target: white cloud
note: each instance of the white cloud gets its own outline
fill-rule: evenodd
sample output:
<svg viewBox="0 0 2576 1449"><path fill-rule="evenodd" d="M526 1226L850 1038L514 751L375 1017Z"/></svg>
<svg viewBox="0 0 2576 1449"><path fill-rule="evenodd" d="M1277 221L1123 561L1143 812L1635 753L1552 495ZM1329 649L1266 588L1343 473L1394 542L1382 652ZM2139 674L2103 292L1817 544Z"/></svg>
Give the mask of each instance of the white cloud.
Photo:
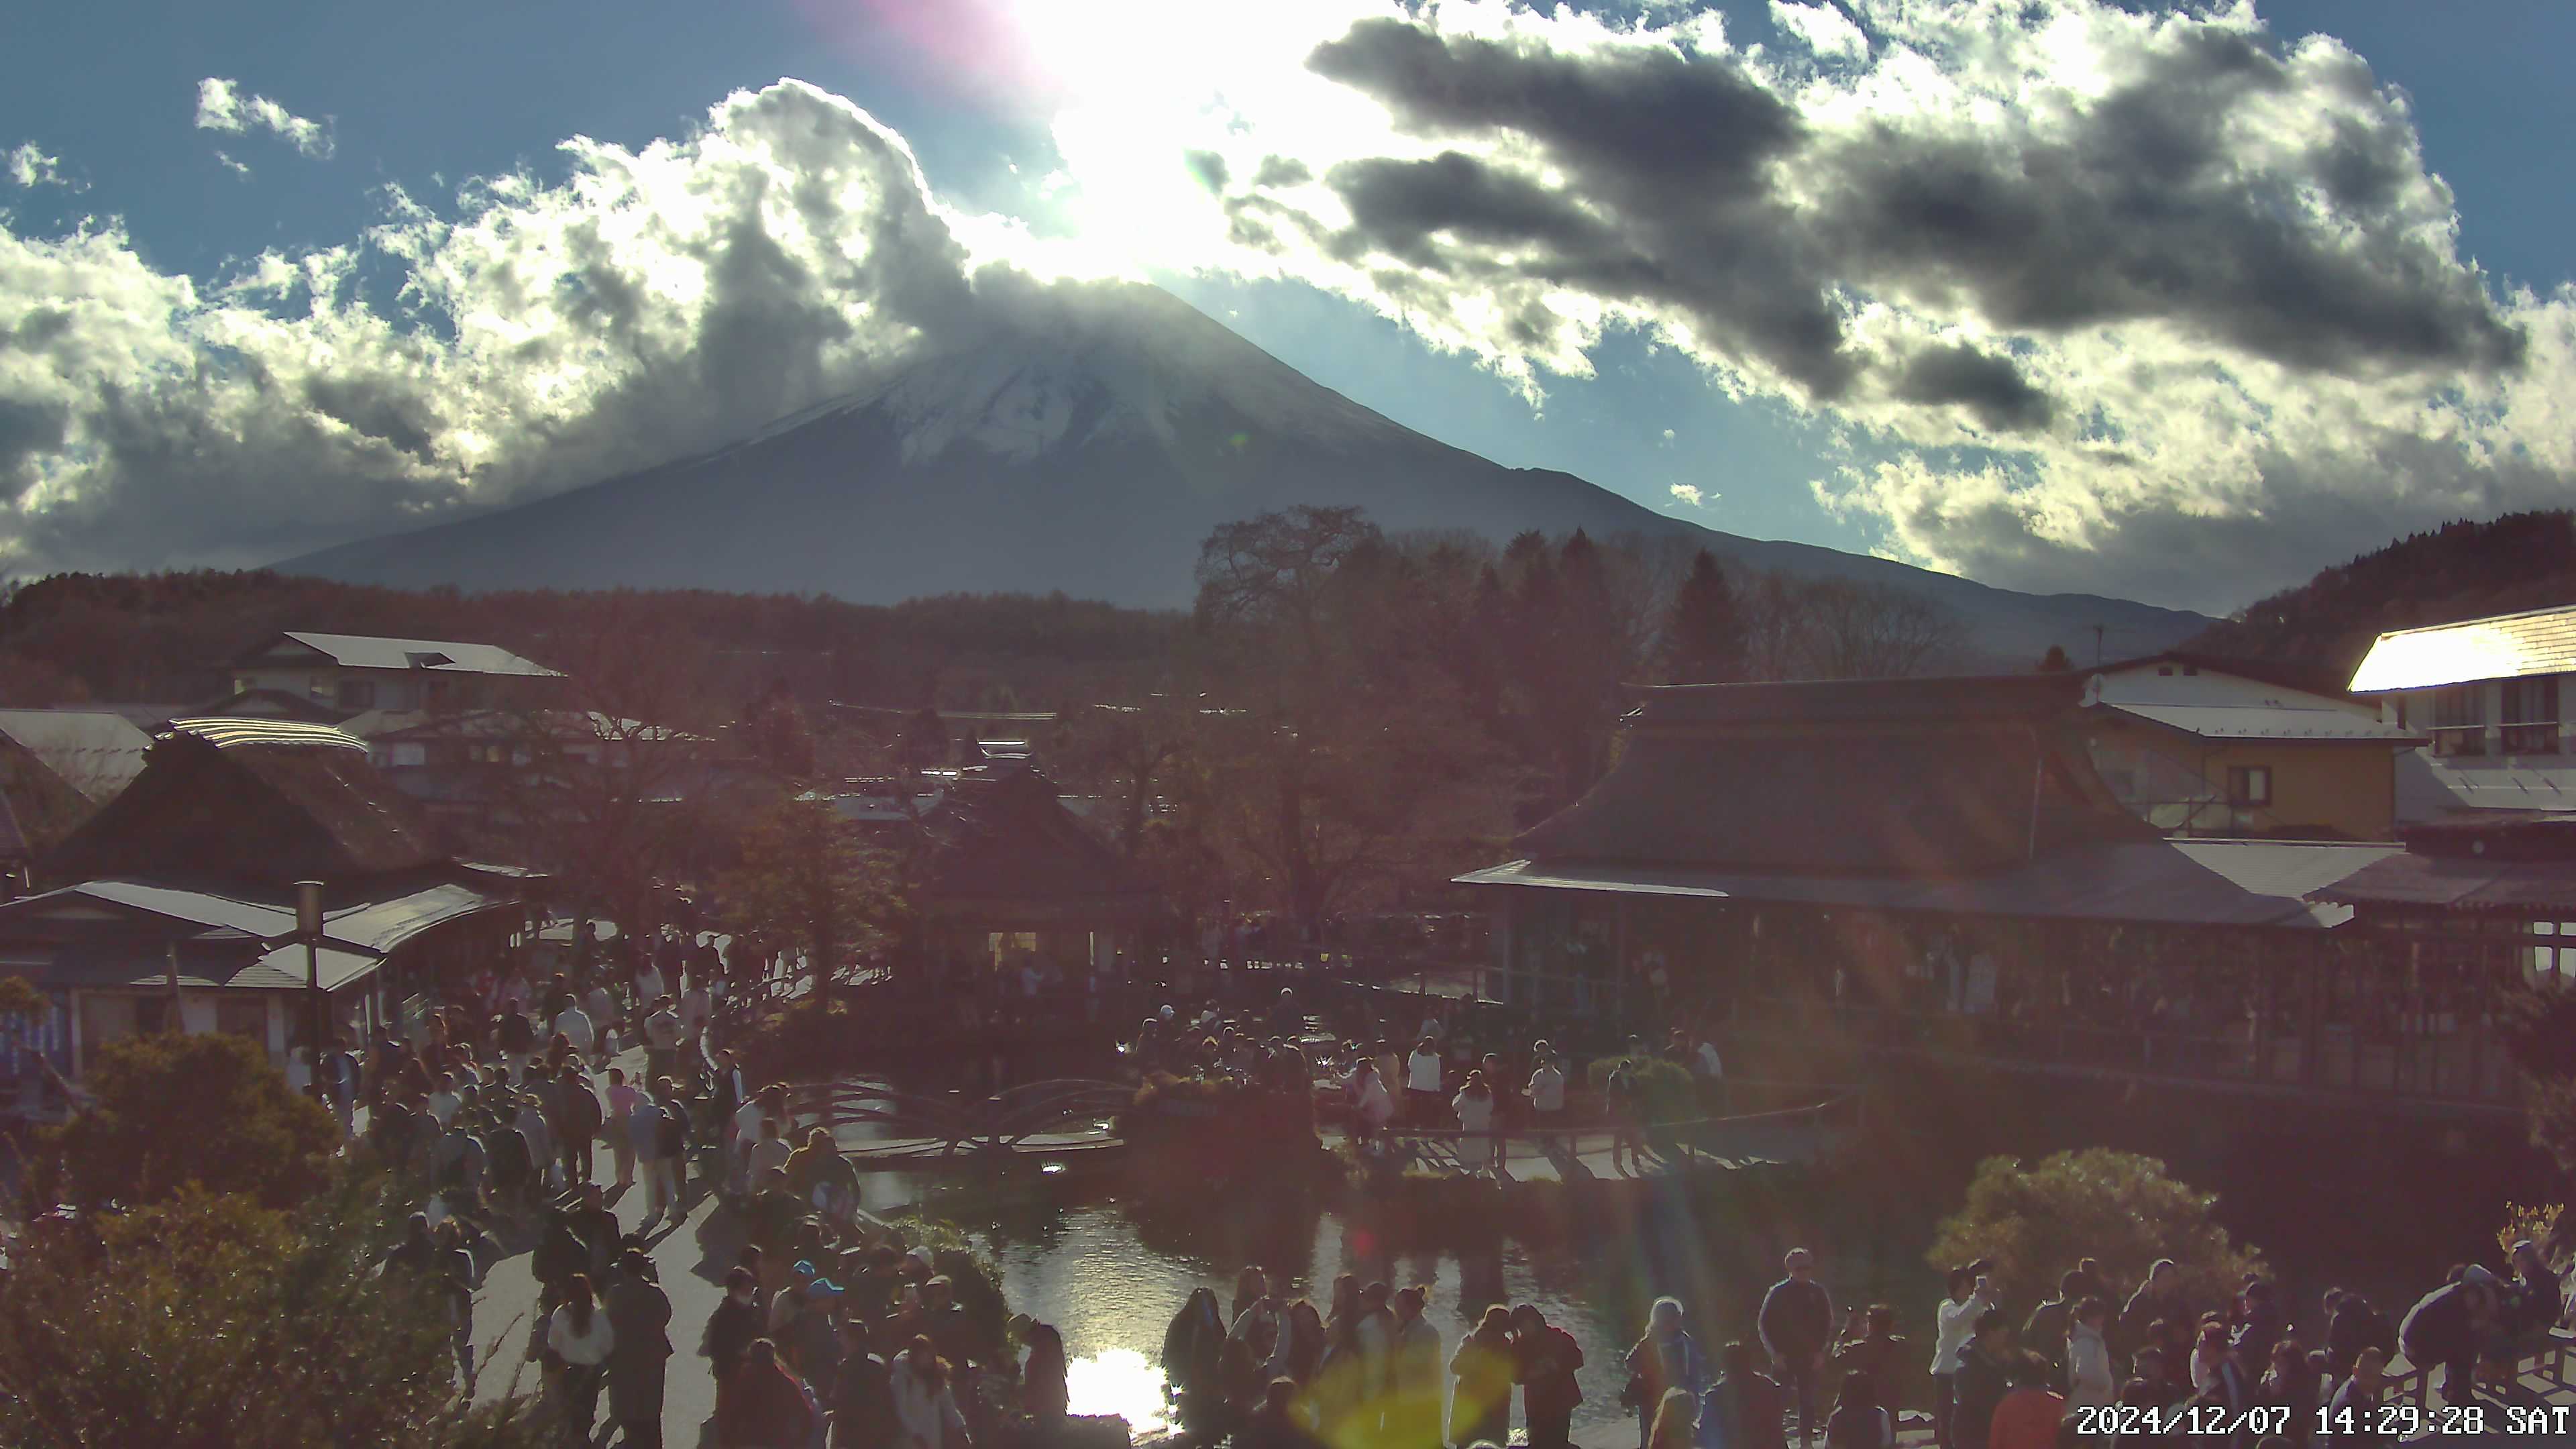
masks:
<svg viewBox="0 0 2576 1449"><path fill-rule="evenodd" d="M1667 428L1661 431L1660 438L1663 445L1670 446L1676 439L1675 429Z"/></svg>
<svg viewBox="0 0 2576 1449"><path fill-rule="evenodd" d="M30 140L0 155L0 168L16 186L23 188L33 188L40 185L68 185L60 173L60 159L44 153Z"/></svg>
<svg viewBox="0 0 2576 1449"><path fill-rule="evenodd" d="M1679 502L1690 507L1702 507L1707 501L1714 501L1715 495L1706 493L1698 486L1683 484L1674 484L1669 487L1670 496Z"/></svg>
<svg viewBox="0 0 2576 1449"><path fill-rule="evenodd" d="M0 217L0 394L0 574L68 568L257 563L472 505L513 501L725 442L785 412L855 388L928 335L956 336L984 304L946 213L933 205L908 147L850 103L793 82L723 100L694 134L633 150L580 139L563 146L571 174L551 185L520 174L483 179L437 205L393 193L383 223L348 245L307 253L268 252L212 283L158 269L113 220L54 237L19 236ZM403 276L398 314L369 306L357 278L389 268Z"/></svg>
<svg viewBox="0 0 2576 1449"><path fill-rule="evenodd" d="M213 153L219 165L245 178L252 176L252 168L246 163L219 149Z"/></svg>
<svg viewBox="0 0 2576 1449"><path fill-rule="evenodd" d="M1812 5L1783 0L1772 0L1769 13L1774 23L1798 41L1809 52L1820 58L1856 60L1866 57L1870 46L1865 32L1828 0Z"/></svg>
<svg viewBox="0 0 2576 1449"><path fill-rule="evenodd" d="M269 97L245 94L233 80L211 77L200 80L195 128L233 134L266 131L283 139L308 158L327 159L333 152L335 143L329 123L297 116Z"/></svg>
<svg viewBox="0 0 2576 1449"><path fill-rule="evenodd" d="M1635 24L1501 0L1448 0L1436 7L1282 0L1258 49L1210 39L1185 68L1121 71L1116 102L1077 108L1057 129L1075 191L1152 185L1160 215L1138 254L1163 267L1304 280L1401 322L1432 346L1471 354L1537 401L1555 376L1587 377L1602 338L1626 329L1691 356L1729 397L1772 401L1815 425L1833 473L1816 492L1880 549L2008 586L2128 591L2201 608L2230 608L2350 554L2452 516L2567 503L2575 494L2576 290L2505 295L2459 251L2454 197L2427 166L2408 101L2334 38L2274 36L2247 1L2174 13L2079 0L1877 0L1773 7L1777 43L1741 45L1716 18L1649 10ZM1198 152L1223 163L1215 194L1177 163Z"/></svg>
<svg viewBox="0 0 2576 1449"><path fill-rule="evenodd" d="M112 222L57 237L0 236L0 416L0 568L257 561L468 504L521 499L721 440L857 382L1035 278L1208 273L1307 282L1400 322L1430 346L1471 354L1536 400L1619 330L1692 357L1714 388L1813 424L1822 498L1886 552L2010 586L2116 592L2229 608L2336 559L2449 517L2565 503L2576 490L2576 291L2504 294L2460 254L2453 196L2427 167L2408 102L2330 37L2276 38L2246 5L2143 14L2090 0L1875 0L1779 7L1758 51L1709 14L1653 5L1624 20L1495 0L1297 0L1212 10L1175 0L982 0L976 14L1001 17L1057 142L1027 217L963 214L930 198L903 142L848 103L793 82L725 99L694 134L634 150L573 140L562 182L512 175L464 182L451 201L401 197L367 235L314 254L272 254L213 281L155 270ZM327 148L329 129L218 79L201 88L201 124ZM354 279L398 272L400 302L371 308ZM1680 484L1674 506L1706 506L1717 495Z"/></svg>

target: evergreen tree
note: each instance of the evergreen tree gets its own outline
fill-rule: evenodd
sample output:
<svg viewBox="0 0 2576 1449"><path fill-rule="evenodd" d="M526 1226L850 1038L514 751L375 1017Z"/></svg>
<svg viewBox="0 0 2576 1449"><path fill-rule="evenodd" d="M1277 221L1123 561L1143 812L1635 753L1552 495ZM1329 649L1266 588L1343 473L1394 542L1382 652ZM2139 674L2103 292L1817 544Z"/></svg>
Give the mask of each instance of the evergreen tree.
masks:
<svg viewBox="0 0 2576 1449"><path fill-rule="evenodd" d="M1746 652L1744 623L1732 586L1712 553L1704 547L1695 554L1689 574L1675 593L1663 632L1667 681L1678 684L1732 682L1743 678Z"/></svg>
<svg viewBox="0 0 2576 1449"><path fill-rule="evenodd" d="M2037 671L2043 673L2052 673L2065 672L2072 668L2071 660L2063 648L2053 642L2037 665Z"/></svg>

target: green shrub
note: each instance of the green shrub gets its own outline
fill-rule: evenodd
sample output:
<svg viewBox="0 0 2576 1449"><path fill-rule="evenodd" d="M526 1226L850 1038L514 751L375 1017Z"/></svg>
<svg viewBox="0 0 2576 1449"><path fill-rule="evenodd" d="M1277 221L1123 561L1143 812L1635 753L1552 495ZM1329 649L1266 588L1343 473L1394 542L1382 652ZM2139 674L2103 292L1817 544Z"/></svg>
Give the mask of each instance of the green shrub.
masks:
<svg viewBox="0 0 2576 1449"><path fill-rule="evenodd" d="M343 1133L327 1109L294 1091L258 1045L230 1033L128 1036L105 1044L89 1079L96 1103L60 1126L44 1129L39 1138L62 1172L61 1199L91 1207L113 1204L131 1208L166 1200L191 1184L210 1193L239 1193L268 1209L288 1208L322 1189Z"/></svg>
<svg viewBox="0 0 2576 1449"><path fill-rule="evenodd" d="M2139 1283L2156 1259L2174 1259L2191 1300L2215 1306L2235 1294L2245 1274L2262 1269L2259 1251L2234 1241L2212 1216L2216 1197L2167 1176L2163 1163L2148 1157L2098 1148L2053 1154L2032 1167L2002 1156L1980 1163L1961 1210L1944 1221L1927 1256L1936 1271L1982 1258L1992 1259L1994 1284L2010 1300L2026 1304L2053 1293L2058 1277L2088 1256L2097 1260L2113 1290L2124 1293Z"/></svg>

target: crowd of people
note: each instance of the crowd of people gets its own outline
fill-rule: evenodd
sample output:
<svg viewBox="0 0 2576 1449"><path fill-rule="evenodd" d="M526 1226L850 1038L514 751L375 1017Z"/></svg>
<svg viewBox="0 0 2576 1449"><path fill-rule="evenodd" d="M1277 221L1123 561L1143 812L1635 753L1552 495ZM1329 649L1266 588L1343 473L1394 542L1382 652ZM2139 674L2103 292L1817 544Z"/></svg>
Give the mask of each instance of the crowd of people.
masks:
<svg viewBox="0 0 2576 1449"><path fill-rule="evenodd" d="M1314 1449L1323 1444L1425 1449L1445 1443L1501 1445L1508 1440L1514 1387L1520 1388L1529 1449L1566 1449L1572 1415L1583 1399L1576 1375L1585 1358L1577 1341L1532 1305L1488 1307L1454 1346L1425 1318L1429 1289L1337 1277L1324 1310L1256 1267L1240 1274L1230 1306L1205 1287L1193 1293L1167 1328L1161 1359L1168 1386L1180 1402L1184 1423L1207 1442L1229 1433L1239 1449Z"/></svg>
<svg viewBox="0 0 2576 1449"><path fill-rule="evenodd" d="M1423 1000L1420 1027L1399 1034L1382 1014L1310 1013L1293 988L1283 988L1263 1010L1222 1013L1214 1006L1186 1016L1167 1006L1141 1022L1124 1048L1130 1065L1144 1073L1223 1078L1325 1104L1347 1123L1363 1159L1395 1156L1387 1139L1391 1129L1460 1134L1458 1160L1480 1172L1503 1172L1508 1138L1525 1135L1551 1156L1578 1124L1568 1098L1586 1078L1586 1064L1543 1037L1503 1032L1462 1010L1455 1021L1437 998ZM1612 1129L1612 1169L1642 1171L1657 1105L1649 1102L1644 1081L1651 1062L1668 1061L1695 1086L1690 1116L1729 1110L1723 1063L1711 1032L1675 1027L1658 1050L1635 1036L1611 1050L1601 1084L1599 1121Z"/></svg>
<svg viewBox="0 0 2576 1449"><path fill-rule="evenodd" d="M1018 1324L1028 1360L1003 1349L996 1295L960 1291L923 1248L862 1213L859 1176L824 1128L797 1131L788 1088L754 1081L722 1039L727 1009L766 968L754 945L727 962L709 945L668 931L652 942L582 957L541 984L483 973L404 1032L324 1055L321 1085L356 1140L420 1185L424 1209L410 1217L384 1271L427 1280L451 1314L458 1378L472 1382L474 1298L488 1265L525 1240L539 1299L524 1353L562 1417L567 1443L590 1443L603 1401L624 1446L660 1446L672 1315L650 1250L657 1230L715 1192L734 1216L743 1243L697 1346L717 1384L716 1443L724 1449L820 1449L824 1445L969 1449L979 1426L1007 1430L1064 1413L1062 1342L1046 1324ZM607 1193L639 1186L647 1209L636 1228L623 1228Z"/></svg>

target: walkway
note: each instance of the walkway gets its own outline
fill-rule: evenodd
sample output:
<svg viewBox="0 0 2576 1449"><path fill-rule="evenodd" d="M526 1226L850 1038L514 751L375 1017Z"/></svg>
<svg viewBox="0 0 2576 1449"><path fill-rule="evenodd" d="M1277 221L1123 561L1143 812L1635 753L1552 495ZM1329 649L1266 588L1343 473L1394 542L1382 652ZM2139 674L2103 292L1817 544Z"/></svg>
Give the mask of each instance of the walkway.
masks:
<svg viewBox="0 0 2576 1449"><path fill-rule="evenodd" d="M1613 1161L1614 1134L1597 1125L1546 1138L1524 1130L1504 1135L1500 1181L1545 1181L1655 1178L1684 1172L1812 1162L1831 1152L1857 1124L1859 1088L1818 1088L1824 1100L1788 1109L1662 1124L1648 1137L1648 1150ZM1409 1164L1461 1176L1492 1174L1493 1137L1450 1130L1413 1131L1398 1129L1385 1134L1411 1156ZM1333 1126L1323 1133L1329 1146L1349 1142L1348 1130Z"/></svg>

